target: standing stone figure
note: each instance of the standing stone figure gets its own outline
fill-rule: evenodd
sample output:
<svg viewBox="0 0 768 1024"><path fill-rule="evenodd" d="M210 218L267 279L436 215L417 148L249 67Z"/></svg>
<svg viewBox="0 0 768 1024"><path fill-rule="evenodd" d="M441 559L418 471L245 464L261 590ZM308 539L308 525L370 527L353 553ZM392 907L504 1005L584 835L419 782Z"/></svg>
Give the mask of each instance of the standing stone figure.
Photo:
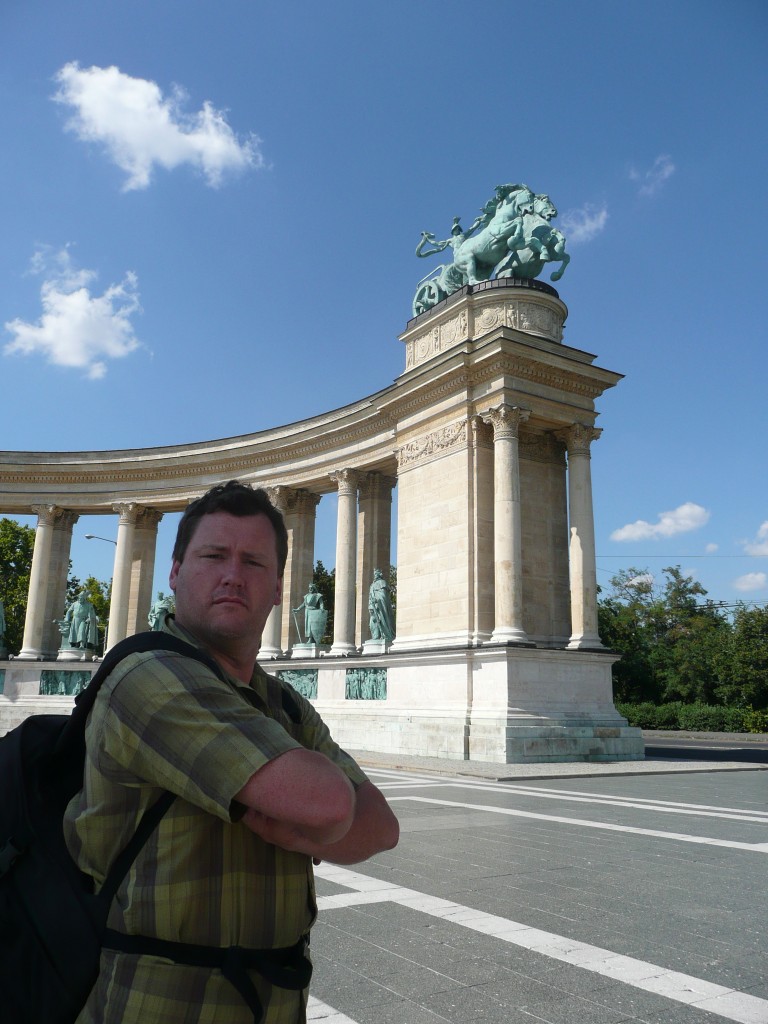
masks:
<svg viewBox="0 0 768 1024"><path fill-rule="evenodd" d="M369 590L368 606L369 614L369 625L372 639L385 641L390 644L395 636L395 625L394 614L388 584L380 569L375 569L373 581Z"/></svg>
<svg viewBox="0 0 768 1024"><path fill-rule="evenodd" d="M304 643L309 644L320 645L325 631L329 612L325 609L323 598L315 584L311 583L301 605L293 609L294 615L303 608L305 613Z"/></svg>
<svg viewBox="0 0 768 1024"><path fill-rule="evenodd" d="M67 610L63 621L68 627L67 637L71 648L87 649L96 650L99 644L98 627L98 622L94 606L84 589Z"/></svg>

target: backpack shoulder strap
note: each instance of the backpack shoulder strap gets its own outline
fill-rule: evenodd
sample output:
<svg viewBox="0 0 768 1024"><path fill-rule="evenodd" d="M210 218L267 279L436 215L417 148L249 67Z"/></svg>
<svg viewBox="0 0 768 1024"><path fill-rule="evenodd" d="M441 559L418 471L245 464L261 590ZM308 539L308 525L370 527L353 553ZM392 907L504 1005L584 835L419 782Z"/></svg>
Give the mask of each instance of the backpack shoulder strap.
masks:
<svg viewBox="0 0 768 1024"><path fill-rule="evenodd" d="M99 688L107 677L124 658L133 653L140 653L153 650L168 650L202 662L208 666L220 679L224 678L221 668L213 658L198 648L171 634L160 631L146 631L126 638L118 643L109 650L89 684L75 700L75 714L81 713L87 716L94 704Z"/></svg>
<svg viewBox="0 0 768 1024"><path fill-rule="evenodd" d="M214 659L201 650L171 634L159 631L138 633L121 641L109 651L88 686L76 699L76 707L68 723L72 730L68 742L83 744L83 757L85 752L84 730L87 716L92 708L101 685L118 664L131 653L159 650L168 650L202 662L221 679L225 679L223 672ZM143 815L135 833L113 863L99 893L99 899L108 905L114 897L120 884L143 847L175 799L175 793L165 792Z"/></svg>

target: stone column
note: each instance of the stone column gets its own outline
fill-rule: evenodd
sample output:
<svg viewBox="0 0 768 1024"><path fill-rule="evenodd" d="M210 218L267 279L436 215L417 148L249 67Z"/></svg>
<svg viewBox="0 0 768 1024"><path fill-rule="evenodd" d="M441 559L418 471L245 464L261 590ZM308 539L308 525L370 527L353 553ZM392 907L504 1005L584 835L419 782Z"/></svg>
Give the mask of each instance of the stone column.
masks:
<svg viewBox="0 0 768 1024"><path fill-rule="evenodd" d="M105 652L127 636L129 602L135 531L137 520L142 509L135 503L119 503L112 506L119 515L117 539L112 586L109 624Z"/></svg>
<svg viewBox="0 0 768 1024"><path fill-rule="evenodd" d="M286 605L286 587L290 581L288 561L283 579L283 603L274 607L270 613L262 635L262 642L258 657L262 659L276 658L282 655L283 612ZM264 488L271 502L285 519L289 494L289 488L282 486ZM290 563L292 551L292 536L289 528L289 546L288 559Z"/></svg>
<svg viewBox="0 0 768 1024"><path fill-rule="evenodd" d="M495 625L491 639L493 643L530 643L523 627L522 578L522 534L519 465L519 424L528 419L529 411L503 404L496 408L488 410L487 418L494 430L494 558L495 580Z"/></svg>
<svg viewBox="0 0 768 1024"><path fill-rule="evenodd" d="M338 486L338 498L335 592L334 625L334 640L330 655L347 655L355 652L355 582L356 540L356 495L358 475L354 470L346 469L329 474L331 478Z"/></svg>
<svg viewBox="0 0 768 1024"><path fill-rule="evenodd" d="M67 585L73 528L79 518L78 514L68 510L63 510L57 517L53 527L53 536L48 571L47 594L43 634L43 648L45 657L56 658L61 644L61 637L57 621L62 618L66 607Z"/></svg>
<svg viewBox="0 0 768 1024"><path fill-rule="evenodd" d="M596 564L590 456L590 443L599 437L602 431L589 425L577 423L556 434L566 444L568 457L569 541L571 612L571 636L567 649L594 649L603 647L598 632Z"/></svg>
<svg viewBox="0 0 768 1024"><path fill-rule="evenodd" d="M164 515L160 511L146 507L137 509L131 565L126 633L128 636L148 630L148 616L153 600L152 588L153 584L158 525Z"/></svg>
<svg viewBox="0 0 768 1024"><path fill-rule="evenodd" d="M369 618L367 607L367 597L375 569L379 568L388 581L391 561L391 517L392 493L397 478L385 476L377 471L360 475L358 501L359 508L358 515L357 573L356 589L360 597L356 610L355 642L359 648L370 637Z"/></svg>
<svg viewBox="0 0 768 1024"><path fill-rule="evenodd" d="M472 626L471 642L476 646L490 642L494 625L495 606L494 585L494 445L492 427L477 415L470 418L471 489L470 510L471 533L473 554L471 562Z"/></svg>
<svg viewBox="0 0 768 1024"><path fill-rule="evenodd" d="M31 569L22 648L17 658L32 660L43 660L48 653L44 649L45 616L48 606L48 597L51 577L50 570L54 536L54 527L58 518L63 514L64 510L52 504L31 506L31 510L38 516Z"/></svg>

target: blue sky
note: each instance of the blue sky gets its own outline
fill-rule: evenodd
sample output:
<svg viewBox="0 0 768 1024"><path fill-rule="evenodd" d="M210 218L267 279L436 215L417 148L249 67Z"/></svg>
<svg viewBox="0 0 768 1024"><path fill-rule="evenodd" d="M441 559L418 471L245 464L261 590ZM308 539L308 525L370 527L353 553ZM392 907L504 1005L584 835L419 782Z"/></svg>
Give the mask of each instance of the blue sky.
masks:
<svg viewBox="0 0 768 1024"><path fill-rule="evenodd" d="M544 0L525 7L510 0L411 0L260 3L256 0L76 0L5 0L0 8L0 75L5 159L0 168L0 362L4 450L87 450L175 444L249 433L340 407L385 387L404 370L403 332L416 282L432 265L413 254L422 229L445 237L456 214L469 224L496 184L516 180L552 197L573 258L557 289L570 310L565 341L626 378L599 401L601 437L592 450L599 583L630 565L653 573L678 563L720 601L768 602L768 485L766 481L766 89L768 6L761 0ZM77 575L111 576L112 545L83 540L86 531L114 538L115 522L87 517L76 525L72 557ZM320 505L317 555L330 566L334 559L334 508L326 498ZM174 517L162 523L155 588L164 588Z"/></svg>

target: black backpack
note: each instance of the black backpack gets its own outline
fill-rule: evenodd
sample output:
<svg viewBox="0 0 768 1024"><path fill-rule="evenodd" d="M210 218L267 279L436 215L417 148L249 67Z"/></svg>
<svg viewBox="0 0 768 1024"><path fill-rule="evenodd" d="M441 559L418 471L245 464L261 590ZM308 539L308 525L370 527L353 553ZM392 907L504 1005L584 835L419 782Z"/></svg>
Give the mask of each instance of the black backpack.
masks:
<svg viewBox="0 0 768 1024"><path fill-rule="evenodd" d="M130 653L165 648L202 661L222 678L220 667L209 656L166 632L145 632L128 638L110 650L86 689L77 698L71 717L54 714L32 715L0 740L0 1005L0 1016L5 1024L71 1024L81 1010L96 980L106 919L112 899L138 853L172 803L175 794L166 793L145 813L133 838L114 863L98 896L91 892L91 879L77 868L67 851L62 830L63 813L70 799L82 788L85 753L85 724L101 684L118 663Z"/></svg>

